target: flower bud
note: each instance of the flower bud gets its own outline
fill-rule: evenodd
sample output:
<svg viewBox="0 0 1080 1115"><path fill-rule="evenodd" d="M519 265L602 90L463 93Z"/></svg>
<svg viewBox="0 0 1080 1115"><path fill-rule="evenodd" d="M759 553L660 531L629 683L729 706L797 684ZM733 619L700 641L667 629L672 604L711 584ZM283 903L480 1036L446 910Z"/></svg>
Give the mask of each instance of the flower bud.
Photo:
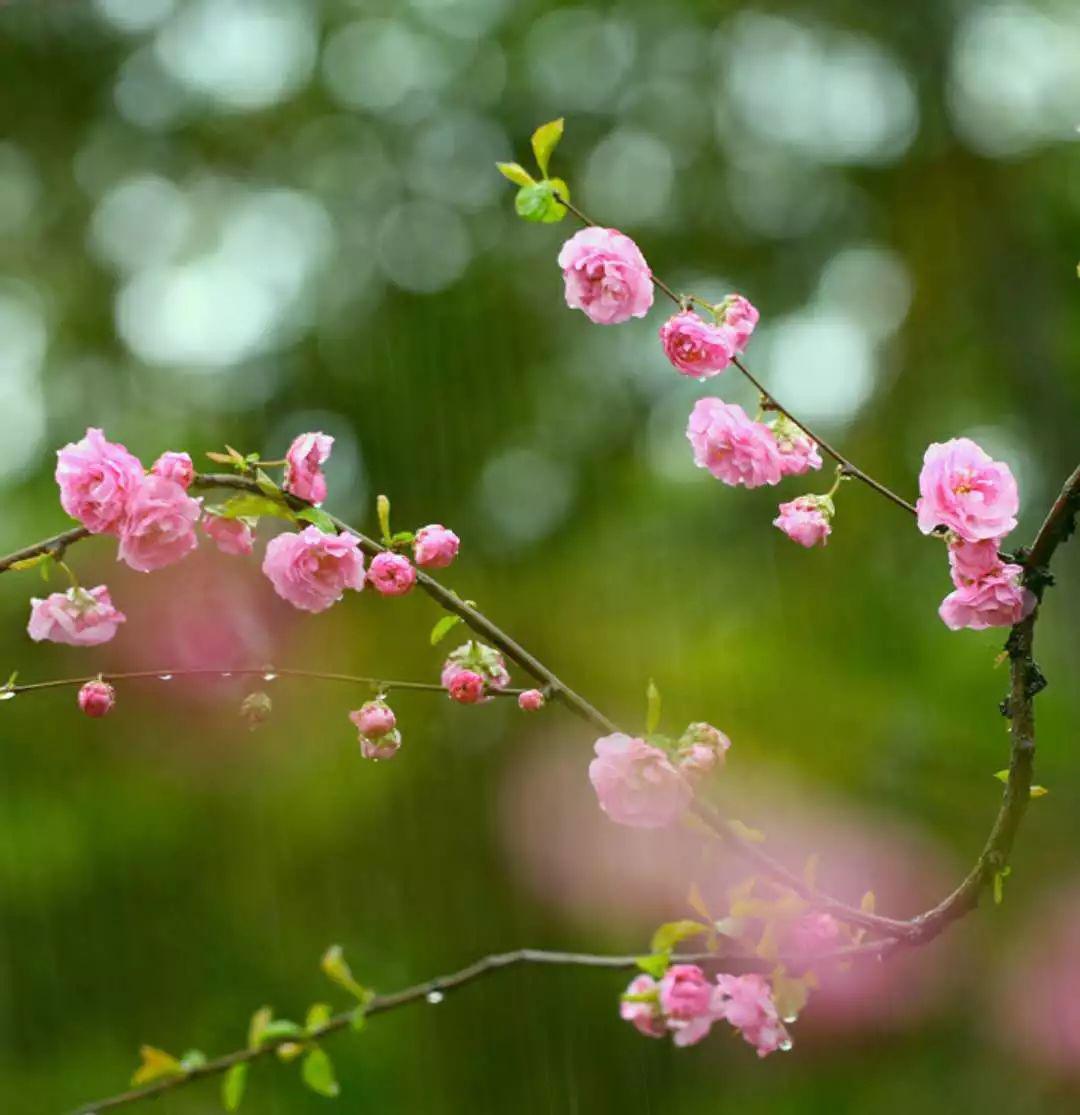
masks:
<svg viewBox="0 0 1080 1115"><path fill-rule="evenodd" d="M479 702L484 696L484 679L477 673L468 669L457 669L446 683L450 698L458 703L467 704L473 704Z"/></svg>
<svg viewBox="0 0 1080 1115"><path fill-rule="evenodd" d="M272 710L272 702L270 696L265 691L254 691L246 696L241 703L240 712L242 717L246 722L250 730L254 731L259 725L268 719Z"/></svg>
<svg viewBox="0 0 1080 1115"><path fill-rule="evenodd" d="M115 689L109 684L99 679L85 683L80 689L77 698L79 707L83 713L93 718L100 718L109 713L115 702Z"/></svg>
<svg viewBox="0 0 1080 1115"><path fill-rule="evenodd" d="M385 550L373 558L368 568L367 581L381 594L394 596L403 595L411 589L416 579L416 569L406 557Z"/></svg>
<svg viewBox="0 0 1080 1115"><path fill-rule="evenodd" d="M543 693L537 689L529 689L518 695L518 704L521 709L527 711L537 711L543 707L545 703L545 698Z"/></svg>
<svg viewBox="0 0 1080 1115"><path fill-rule="evenodd" d="M363 758L376 760L393 758L400 748L402 741L400 732L395 729L376 739L364 735L360 735L360 744L361 754Z"/></svg>
<svg viewBox="0 0 1080 1115"><path fill-rule="evenodd" d="M806 495L779 505L779 515L772 523L795 542L807 548L820 544L824 546L831 532L831 520L835 512L832 501L827 495Z"/></svg>
<svg viewBox="0 0 1080 1115"><path fill-rule="evenodd" d="M393 731L396 724L396 718L394 713L388 705L382 700L374 700L366 703L359 709L349 713L349 719L357 728L361 736L365 736L374 739L384 736Z"/></svg>
<svg viewBox="0 0 1080 1115"><path fill-rule="evenodd" d="M452 531L440 524L430 524L419 529L416 533L414 544L414 557L417 565L432 568L444 568L450 565L456 557L460 544L458 536Z"/></svg>
<svg viewBox="0 0 1080 1115"><path fill-rule="evenodd" d="M184 452L167 451L160 456L151 467L150 472L165 479L171 480L178 484L186 491L189 487L194 476L194 466L190 455Z"/></svg>

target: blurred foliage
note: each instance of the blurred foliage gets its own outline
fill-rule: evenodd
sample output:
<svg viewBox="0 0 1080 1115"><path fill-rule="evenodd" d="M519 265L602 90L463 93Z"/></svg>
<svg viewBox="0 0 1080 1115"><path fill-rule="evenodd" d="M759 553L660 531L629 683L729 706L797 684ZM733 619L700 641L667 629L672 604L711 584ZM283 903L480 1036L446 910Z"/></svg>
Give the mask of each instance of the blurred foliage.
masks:
<svg viewBox="0 0 1080 1115"><path fill-rule="evenodd" d="M647 678L655 677L673 721L712 720L736 741L728 766L754 766L833 791L972 860L994 810L1004 754L998 634L948 633L934 613L948 583L942 554L883 500L846 485L828 550L806 554L769 527L777 492L731 492L693 468L682 429L702 390L753 403L732 372L703 389L670 373L649 320L603 330L564 308L554 256L569 226L521 225L494 161L526 161L537 123L567 117L555 164L587 211L634 236L659 274L706 297L742 289L764 312L749 366L868 470L910 496L925 444L966 432L1012 463L1021 480L1026 539L1076 456L1080 350L1076 270L1080 198L1075 146L1077 11L1068 3L809 0L572 6L507 0L14 0L0 7L0 458L5 551L65 526L51 478L52 451L94 422L149 461L164 447L281 453L294 433L318 427L336 435L328 507L374 530L373 493L389 491L400 526L442 520L465 539L451 581L610 714L636 723ZM247 1017L263 1002L293 1017L323 989L315 961L331 940L344 941L359 980L385 991L516 945L642 951L655 922L585 922L531 884L501 838L501 785L519 757L568 740L586 763L589 735L554 706L528 721L511 706L460 709L420 694L395 699L406 745L393 764L362 763L344 713L361 695L277 680L271 719L250 735L238 715L244 686L147 683L125 687L108 722L80 719L66 690L5 702L0 713L0 1107L9 1112L53 1112L124 1085L142 1044L215 1053L243 1045ZM810 1003L792 1054L760 1064L744 1046L717 1038L688 1052L645 1041L615 1016L621 976L517 969L336 1039L333 1058L347 1111L741 1112L1062 1111L1078 1104L1069 1082L1015 1059L991 1022L995 977L1035 903L1078 876L1080 760L1076 747L1080 554L1062 553L1038 646L1051 686L1041 698L1039 780L1053 792L1032 809L1002 904L957 930L970 961L928 1017L815 1040ZM446 649L429 647L434 604L360 596L313 620L279 610L255 565L205 552L145 585L96 541L71 552L84 584L105 578L133 622L101 653L31 645L23 630L34 571L1 578L2 667L28 680L113 666L156 667L180 652L226 665L255 661L398 677L434 677ZM283 1066L252 1070L245 1108L264 1113L326 1110ZM207 1083L158 1101L160 1115L214 1111L219 1093ZM200 602L217 618L211 631L183 627Z"/></svg>

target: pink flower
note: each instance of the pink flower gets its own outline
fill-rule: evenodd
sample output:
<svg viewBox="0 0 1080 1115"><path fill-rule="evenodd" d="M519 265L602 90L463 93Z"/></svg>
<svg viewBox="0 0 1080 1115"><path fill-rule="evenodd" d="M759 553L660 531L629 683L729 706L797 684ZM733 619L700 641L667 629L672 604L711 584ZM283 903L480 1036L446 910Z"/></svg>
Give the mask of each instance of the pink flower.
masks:
<svg viewBox="0 0 1080 1115"><path fill-rule="evenodd" d="M1028 616L1037 604L1034 594L1020 583L1022 567L1018 565L1001 565L997 571L979 580L959 587L944 598L939 609L939 616L949 628L955 630L966 628L977 630L1001 626L1012 626Z"/></svg>
<svg viewBox="0 0 1080 1115"><path fill-rule="evenodd" d="M221 515L206 513L201 520L203 531L213 540L220 551L232 555L245 556L252 554L254 538L251 527L242 519L227 518Z"/></svg>
<svg viewBox="0 0 1080 1115"><path fill-rule="evenodd" d="M187 495L184 489L174 481L152 474L145 477L129 499L126 518L121 529L118 557L134 569L145 572L159 569L180 560L197 547L197 541L194 528L201 512L199 503Z"/></svg>
<svg viewBox="0 0 1080 1115"><path fill-rule="evenodd" d="M620 1017L624 1020L632 1023L639 1032L652 1038L662 1038L667 1034L667 1028L659 1007L659 986L653 978L645 973L634 978L628 986L620 1003ZM644 996L651 996L647 999L638 999ZM633 1000L626 997L633 996Z"/></svg>
<svg viewBox="0 0 1080 1115"><path fill-rule="evenodd" d="M791 926L790 933L791 948L798 955L804 957L816 956L837 946L840 936L840 925L832 915L820 911L806 914L801 917Z"/></svg>
<svg viewBox="0 0 1080 1115"><path fill-rule="evenodd" d="M967 542L1002 538L1017 525L1018 493L1014 477L1006 464L993 461L976 443L966 438L958 438L942 444L934 443L927 448L919 478L920 496L917 505L919 529L927 535L940 525L949 528Z"/></svg>
<svg viewBox="0 0 1080 1115"><path fill-rule="evenodd" d="M416 533L414 543L414 556L417 566L433 568L444 568L450 565L456 557L459 549L460 541L455 533L440 524L430 524L419 529Z"/></svg>
<svg viewBox="0 0 1080 1115"><path fill-rule="evenodd" d="M151 466L150 473L171 480L178 484L186 491L189 487L194 477L194 466L190 455L185 452L166 451Z"/></svg>
<svg viewBox="0 0 1080 1115"><path fill-rule="evenodd" d="M105 716L112 708L115 702L115 692L112 686L101 680L96 680L85 683L79 690L77 699L80 710L88 716L98 718Z"/></svg>
<svg viewBox="0 0 1080 1115"><path fill-rule="evenodd" d="M324 611L340 600L346 589L361 590L364 584L364 563L357 539L349 534L332 535L323 532L313 525L297 533L284 533L274 538L267 547L262 568L278 595L299 609L312 612Z"/></svg>
<svg viewBox="0 0 1080 1115"><path fill-rule="evenodd" d="M643 317L652 305L653 295L650 269L638 247L631 239L616 230L590 226L579 231L564 244L558 256L558 266L563 269L566 302L569 307L581 309L595 324L612 324L624 322L633 317Z"/></svg>
<svg viewBox="0 0 1080 1115"><path fill-rule="evenodd" d="M518 704L521 709L527 711L538 711L544 706L545 702L544 694L539 689L528 689L518 695Z"/></svg>
<svg viewBox="0 0 1080 1115"><path fill-rule="evenodd" d="M357 728L361 735L373 738L381 737L392 731L396 725L396 718L394 713L388 705L382 700L374 700L365 703L362 707L349 713L349 719Z"/></svg>
<svg viewBox="0 0 1080 1115"><path fill-rule="evenodd" d="M402 741L400 731L394 730L378 738L361 735L359 740L362 757L375 760L388 759L393 758L401 746Z"/></svg>
<svg viewBox="0 0 1080 1115"><path fill-rule="evenodd" d="M731 740L722 732L705 722L698 722L690 725L679 741L679 748L676 755L678 769L685 775L694 777L706 774L718 764L723 762L727 751L731 745Z"/></svg>
<svg viewBox="0 0 1080 1115"><path fill-rule="evenodd" d="M327 484L320 467L329 459L334 438L319 432L301 434L293 440L286 454L283 488L298 497L317 505L327 498Z"/></svg>
<svg viewBox="0 0 1080 1115"><path fill-rule="evenodd" d="M416 570L410 561L401 555L385 551L376 555L371 561L368 572L367 579L380 594L394 596L402 595L410 591L416 581Z"/></svg>
<svg viewBox="0 0 1080 1115"><path fill-rule="evenodd" d="M448 678L444 678L444 684L448 691L450 698L458 703L467 704L478 703L484 696L484 679L477 672L464 668L455 668Z"/></svg>
<svg viewBox="0 0 1080 1115"><path fill-rule="evenodd" d="M89 428L81 442L69 444L59 451L55 477L60 489L60 499L63 509L93 533L119 533L127 511L128 502L142 481L144 470L140 461L122 446L108 442L99 428Z"/></svg>
<svg viewBox="0 0 1080 1115"><path fill-rule="evenodd" d="M113 607L107 586L102 585L88 591L80 588L72 588L63 593L54 593L43 599L31 599L31 615L28 625L28 634L35 642L44 640L76 646L90 646L103 644L114 638L119 624L125 622L126 617Z"/></svg>
<svg viewBox="0 0 1080 1115"><path fill-rule="evenodd" d="M743 351L751 336L759 319L759 312L746 298L737 294L730 294L716 307L718 314L722 316L724 325L732 329L736 352Z"/></svg>
<svg viewBox="0 0 1080 1115"><path fill-rule="evenodd" d="M641 739L615 732L596 741L594 748L596 756L589 765L589 776L602 810L616 823L645 828L665 827L680 815L689 803L692 793L689 784L679 773L664 752Z"/></svg>
<svg viewBox="0 0 1080 1115"><path fill-rule="evenodd" d="M441 674L441 683L448 691L453 699L466 703L475 703L480 700L491 700L483 695L485 689L503 690L509 684L510 678L502 654L493 648L474 640L470 640L451 652L444 664ZM479 694L475 694L475 686L471 679L459 679L461 672L478 675L482 684Z"/></svg>
<svg viewBox="0 0 1080 1115"><path fill-rule="evenodd" d="M740 976L721 974L716 977L717 991L714 1001L714 1008L718 1016L725 1019L740 1032L746 1041L756 1046L759 1057L763 1057L776 1050L790 1048L790 1038L777 1013L770 986L761 975L751 974Z"/></svg>
<svg viewBox="0 0 1080 1115"><path fill-rule="evenodd" d="M666 1017L668 1029L672 1032L674 1043L679 1046L695 1044L707 1035L715 1018L712 1006L714 990L699 967L689 964L676 964L669 967L659 983L659 997L660 1009Z"/></svg>
<svg viewBox="0 0 1080 1115"><path fill-rule="evenodd" d="M956 537L948 545L951 578L956 587L960 588L996 573L1001 569L1003 564L999 556L1000 539L988 539L977 542L967 542Z"/></svg>
<svg viewBox="0 0 1080 1115"><path fill-rule="evenodd" d="M782 476L781 455L771 431L762 424L751 421L739 404L725 404L721 399L709 397L697 400L688 423L687 436L692 444L696 466L707 469L715 476L731 486L744 485L748 488L777 484Z"/></svg>
<svg viewBox="0 0 1080 1115"><path fill-rule="evenodd" d="M830 521L834 512L832 502L827 496L805 495L786 503L779 504L779 515L772 523L794 541L803 546L809 548L819 544L824 546L831 531Z"/></svg>
<svg viewBox="0 0 1080 1115"><path fill-rule="evenodd" d="M683 374L698 379L708 378L724 370L729 364L736 348L734 334L730 328L706 322L693 311L687 310L673 315L660 328L659 335L666 355L677 370Z"/></svg>
<svg viewBox="0 0 1080 1115"><path fill-rule="evenodd" d="M781 470L783 476L802 475L812 469L817 470L821 468L823 463L816 443L797 425L785 416L781 414L770 426L781 456Z"/></svg>

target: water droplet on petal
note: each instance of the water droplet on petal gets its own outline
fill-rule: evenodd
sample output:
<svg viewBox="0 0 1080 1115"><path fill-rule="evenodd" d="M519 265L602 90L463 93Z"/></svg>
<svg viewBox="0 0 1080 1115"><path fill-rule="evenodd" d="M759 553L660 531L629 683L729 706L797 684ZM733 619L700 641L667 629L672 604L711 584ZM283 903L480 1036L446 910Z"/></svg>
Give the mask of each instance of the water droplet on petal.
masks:
<svg viewBox="0 0 1080 1115"><path fill-rule="evenodd" d="M791 1050L793 1046L793 1044L790 1038L780 1041L778 1048L781 1052L787 1052Z"/></svg>
<svg viewBox="0 0 1080 1115"><path fill-rule="evenodd" d="M173 674L169 673L159 675L159 680L166 682L173 679Z"/></svg>
<svg viewBox="0 0 1080 1115"><path fill-rule="evenodd" d="M787 1024L791 1024L797 1022L797 1014L790 1014L783 1017L782 1021Z"/></svg>
<svg viewBox="0 0 1080 1115"><path fill-rule="evenodd" d="M425 996L426 1002L432 1005L437 1005L443 1002L444 998L443 992L439 990L431 990Z"/></svg>

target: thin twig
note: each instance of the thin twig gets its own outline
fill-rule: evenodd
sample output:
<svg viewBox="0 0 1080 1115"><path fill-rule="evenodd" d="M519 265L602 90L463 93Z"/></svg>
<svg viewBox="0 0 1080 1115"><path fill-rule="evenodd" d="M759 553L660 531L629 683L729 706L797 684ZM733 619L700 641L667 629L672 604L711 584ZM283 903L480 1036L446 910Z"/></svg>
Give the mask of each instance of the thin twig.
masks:
<svg viewBox="0 0 1080 1115"><path fill-rule="evenodd" d="M776 410L798 426L830 457L841 467L843 474L859 480L913 516L917 513L915 507L858 467L783 405L748 369L736 356L732 362L749 382L756 388L769 409ZM664 281L654 273L650 273L653 284L677 306L681 308L689 300L680 296ZM584 224L596 228L596 223L579 208L556 191L555 198Z"/></svg>

